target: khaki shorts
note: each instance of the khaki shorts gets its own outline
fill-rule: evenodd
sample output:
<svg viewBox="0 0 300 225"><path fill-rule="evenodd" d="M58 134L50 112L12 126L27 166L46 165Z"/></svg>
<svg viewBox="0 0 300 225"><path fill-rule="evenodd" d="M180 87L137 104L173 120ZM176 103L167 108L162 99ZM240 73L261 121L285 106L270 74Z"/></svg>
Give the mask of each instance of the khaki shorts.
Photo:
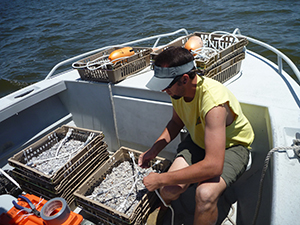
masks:
<svg viewBox="0 0 300 225"><path fill-rule="evenodd" d="M238 145L227 148L225 152L225 157L222 176L228 187L232 184L243 174L246 169L249 159L249 150L245 147L241 145ZM205 150L200 147L194 143L189 134L178 146L177 153L176 157L183 157L189 165L196 163L204 159L205 155Z"/></svg>

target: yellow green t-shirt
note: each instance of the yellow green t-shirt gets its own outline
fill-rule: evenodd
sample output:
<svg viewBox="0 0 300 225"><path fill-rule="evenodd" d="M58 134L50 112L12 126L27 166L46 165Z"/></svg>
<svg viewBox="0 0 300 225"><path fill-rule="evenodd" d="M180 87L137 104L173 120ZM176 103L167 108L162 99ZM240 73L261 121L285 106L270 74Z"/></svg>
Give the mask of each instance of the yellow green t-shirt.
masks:
<svg viewBox="0 0 300 225"><path fill-rule="evenodd" d="M239 103L235 96L222 84L219 82L210 78L197 76L197 86L195 96L191 102L186 102L183 97L177 100L172 99L172 102L174 109L185 125L189 132L193 141L202 148L205 149L204 137L205 127L205 116L212 108L225 103L228 102L231 109L236 116L232 124L226 127L226 148L236 145L242 145L249 148L254 138L254 134L251 126L248 120L243 113Z"/></svg>

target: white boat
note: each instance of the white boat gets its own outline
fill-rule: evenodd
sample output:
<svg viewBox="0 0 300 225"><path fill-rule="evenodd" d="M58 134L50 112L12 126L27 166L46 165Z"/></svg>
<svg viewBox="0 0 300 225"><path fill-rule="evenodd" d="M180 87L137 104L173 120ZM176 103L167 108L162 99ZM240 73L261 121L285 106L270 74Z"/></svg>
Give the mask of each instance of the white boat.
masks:
<svg viewBox="0 0 300 225"><path fill-rule="evenodd" d="M8 95L0 99L0 164L3 169L12 169L7 163L7 159L55 129L65 124L71 126L103 131L109 150L113 152L124 146L142 151L147 150L157 138L170 118L172 111L172 105L169 97L166 93L151 91L145 86L153 74L152 70L148 67L116 84L86 81L81 79L77 70L73 69L54 75L55 71L60 67L103 50L108 47L104 47L61 62L54 67L44 80L40 81ZM299 219L298 212L300 193L300 151L298 146L300 137L300 88L298 83L288 74L283 70L283 59L300 81L300 73L292 61L281 52L267 44L246 36L248 41L268 49L278 56L278 63L276 64L249 49L245 49L245 58L242 62L239 73L224 83L234 94L240 102L244 113L252 124L255 134L255 138L252 148L252 164L250 169L230 188L225 192L220 202L220 208L226 208L225 214L221 212L223 224L251 224L254 219L257 224L296 224ZM185 204L184 200L192 196L192 190L184 195L172 205L175 212L175 224L191 224L193 217L193 203ZM187 35L185 28L171 33L155 36L121 44L125 46L151 41L155 42L153 46L157 46L162 38L180 34ZM160 156L172 159L181 137L177 137L168 147L162 151ZM264 173L264 181L260 181L264 165L270 165ZM271 163L265 163L266 155L273 149L270 155ZM241 37L241 33L236 29L232 34ZM259 213L254 215L257 208ZM261 191L260 184L264 184ZM4 207L1 201L0 206Z"/></svg>

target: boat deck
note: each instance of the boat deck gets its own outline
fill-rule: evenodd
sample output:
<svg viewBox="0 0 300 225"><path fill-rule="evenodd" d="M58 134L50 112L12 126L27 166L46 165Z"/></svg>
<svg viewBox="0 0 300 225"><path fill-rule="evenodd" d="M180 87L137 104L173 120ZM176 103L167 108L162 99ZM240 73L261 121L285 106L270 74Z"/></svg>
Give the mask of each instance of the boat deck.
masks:
<svg viewBox="0 0 300 225"><path fill-rule="evenodd" d="M0 131L2 139L0 143L1 166L5 165L6 159L59 126L64 124L103 131L110 150L115 151L121 146L126 146L143 151L150 147L160 133L171 116L172 106L168 94L148 90L145 86L154 72L147 68L136 75L132 76L117 84L112 84L82 81L76 70L71 70L46 80L41 81L0 99ZM231 210L229 214L232 221L252 221L258 194L258 187L263 163L266 155L271 148L279 146L290 146L300 126L300 89L297 83L285 73L279 75L275 64L250 51L246 51L246 59L242 61L241 72L225 83L241 103L244 112L253 126L256 136L252 150L253 163L251 169L244 174L239 181L224 193L220 203L225 208L223 218ZM265 183L262 206L264 213L259 214L259 221L264 221L266 225L275 220L272 216L283 211L293 219L294 215L290 213L290 209L284 209L278 204L273 207L271 216L271 201L280 202L286 198L281 192L275 192L284 186L285 193L300 193L294 189L300 186L300 180L293 180L295 185L287 187L287 178L276 182L273 187L272 173L268 173ZM194 211L194 193L195 185L192 185L188 191L172 204L175 212L175 224L191 224ZM161 156L172 159L181 137L177 137L162 153ZM166 224L170 223L170 213L165 220ZM6 155L5 149L15 149ZM275 156L274 163L276 163L276 157L281 159L284 155ZM295 196L290 201L296 201L300 196ZM228 219L224 224L231 224ZM105 99L101 96L110 96ZM277 224L284 224L279 221ZM286 172L283 168L282 173Z"/></svg>
<svg viewBox="0 0 300 225"><path fill-rule="evenodd" d="M230 80L224 83L235 95L241 103L244 111L255 130L256 137L252 149L253 162L251 170L246 172L237 184L230 190L225 193L225 198L231 198L230 203L227 207L229 218L224 220L224 224L233 224L229 221L252 221L257 200L259 180L261 175L261 166L264 162L265 157L268 151L277 146L291 146L296 133L300 131L299 109L300 107L300 90L299 86L289 75L284 72L281 75L277 73L278 68L275 64L251 51L247 51L245 60L243 60L240 73ZM194 185L175 202L172 205L175 212L175 224L191 224L194 211ZM152 76L152 71L147 71L139 76L133 77L122 82L115 86L137 89L148 89L144 86ZM273 201L285 201L286 195L283 198L279 191L285 188L293 192L297 192L296 188L300 186L300 182L295 180L295 186L287 188L288 180L282 179L273 185L273 190L277 192L272 194ZM265 193L265 202L262 203L262 208L271 203L271 194ZM270 211L264 215L260 215L260 219L265 222L276 219L270 218ZM288 210L277 205L273 209L275 213ZM265 187L266 192L271 189L271 181ZM248 211L248 213L240 213L237 219L237 207L242 212ZM168 218L164 221L169 225L171 213L169 213ZM225 201L225 206L227 201L223 199L220 201ZM238 205L235 199L239 199ZM291 215L293 219L296 215ZM272 85L269 84L272 79ZM281 155L277 157L285 157ZM294 168L295 172L298 171Z"/></svg>

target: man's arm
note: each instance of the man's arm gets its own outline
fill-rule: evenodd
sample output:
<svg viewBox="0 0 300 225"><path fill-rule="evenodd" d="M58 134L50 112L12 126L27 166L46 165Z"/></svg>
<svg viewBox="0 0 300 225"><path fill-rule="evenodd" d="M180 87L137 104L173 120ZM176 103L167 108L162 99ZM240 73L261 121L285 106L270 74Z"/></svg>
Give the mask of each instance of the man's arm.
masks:
<svg viewBox="0 0 300 225"><path fill-rule="evenodd" d="M155 142L151 148L140 156L138 164L142 167L148 167L148 165L149 161L156 157L163 148L164 148L177 136L184 125L182 121L173 108L173 114L171 119L168 123L166 127L160 136Z"/></svg>
<svg viewBox="0 0 300 225"><path fill-rule="evenodd" d="M220 176L222 173L224 161L225 154L226 140L226 121L227 113L225 107L221 106L217 106L210 110L207 114L205 120L206 124L205 131L205 150L206 154L204 159L197 163L183 169L171 172L163 173L162 174L152 173L148 176L144 178L144 183L146 187L149 191L153 191L163 186L179 184L185 184L201 182L213 178Z"/></svg>

